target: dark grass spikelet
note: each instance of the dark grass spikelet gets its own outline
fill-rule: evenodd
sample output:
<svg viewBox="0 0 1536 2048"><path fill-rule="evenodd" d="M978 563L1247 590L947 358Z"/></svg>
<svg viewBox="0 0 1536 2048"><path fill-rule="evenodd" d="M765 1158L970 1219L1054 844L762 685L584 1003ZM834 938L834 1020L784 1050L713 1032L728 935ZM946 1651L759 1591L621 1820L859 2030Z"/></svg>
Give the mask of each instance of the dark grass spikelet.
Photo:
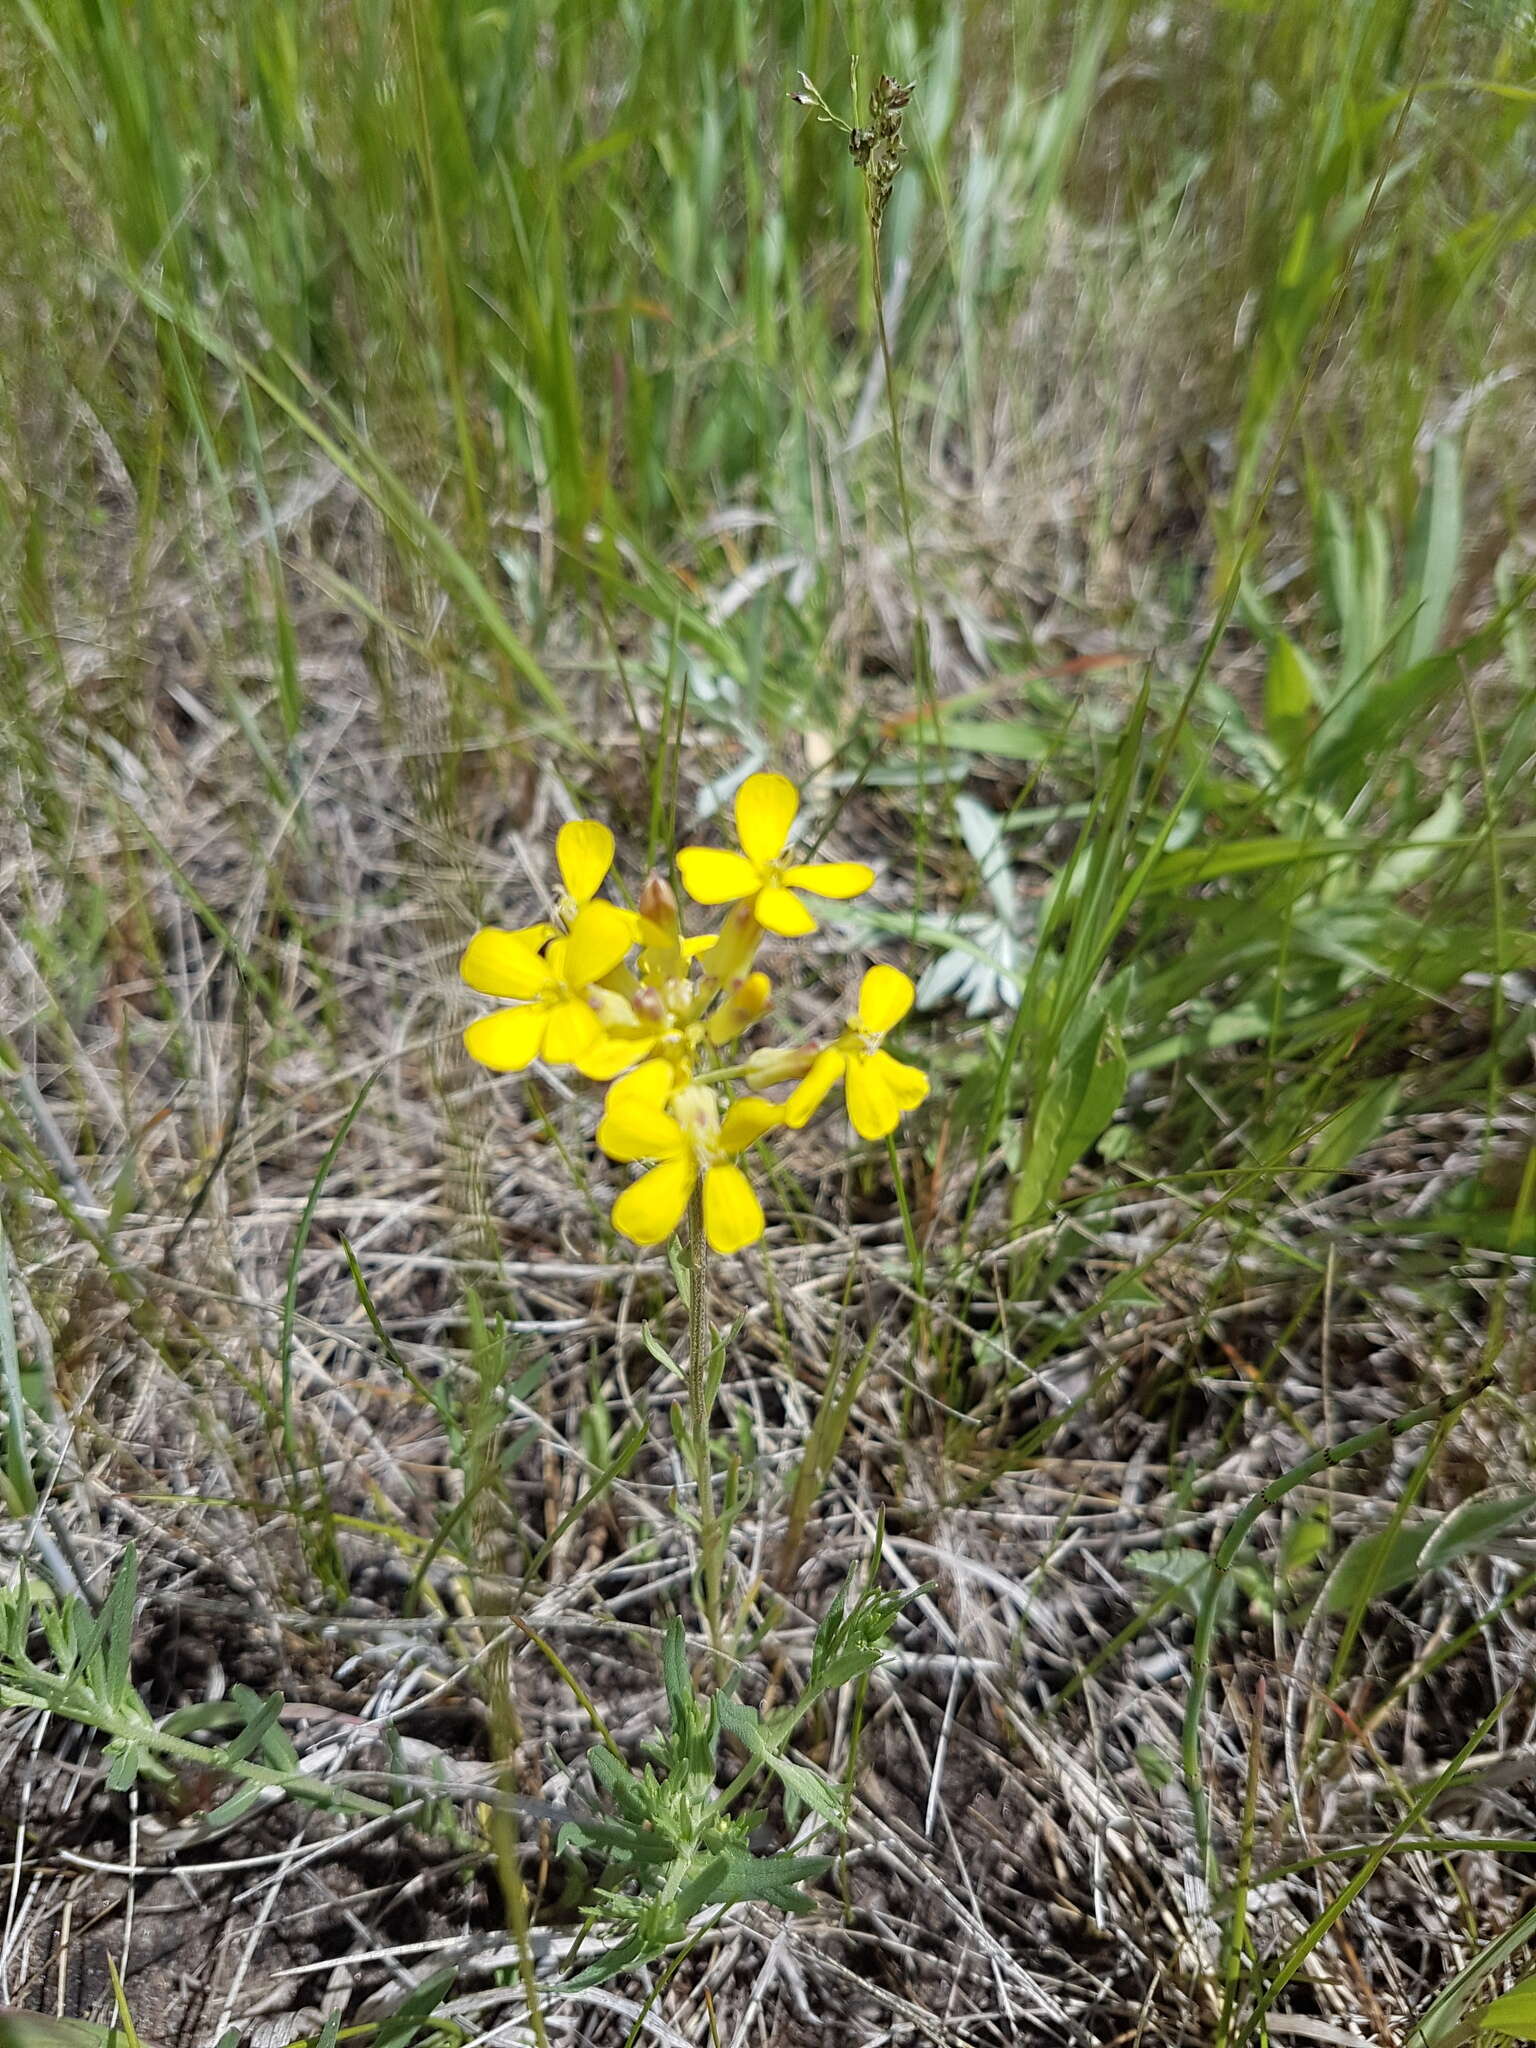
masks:
<svg viewBox="0 0 1536 2048"><path fill-rule="evenodd" d="M878 238L887 202L907 147L902 134L902 116L912 97L914 86L901 84L883 72L870 92L870 127L855 127L849 130L849 154L866 179L868 208L873 229Z"/></svg>

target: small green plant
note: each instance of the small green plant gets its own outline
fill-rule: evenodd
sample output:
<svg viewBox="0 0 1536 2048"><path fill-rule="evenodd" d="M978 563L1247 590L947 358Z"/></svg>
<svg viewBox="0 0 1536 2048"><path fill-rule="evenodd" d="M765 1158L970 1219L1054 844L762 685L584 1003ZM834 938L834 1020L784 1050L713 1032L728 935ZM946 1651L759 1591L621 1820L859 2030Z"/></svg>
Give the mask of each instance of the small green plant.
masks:
<svg viewBox="0 0 1536 2048"><path fill-rule="evenodd" d="M460 970L469 987L506 1005L466 1028L465 1049L494 1072L522 1073L537 1059L607 1087L596 1143L615 1162L649 1165L612 1203L613 1228L640 1248L666 1243L686 1225L686 1256L673 1269L689 1315L685 1411L674 1423L697 1509L676 1511L698 1542L699 1589L718 1685L706 1699L693 1689L681 1621L668 1626L662 1665L670 1721L637 1775L610 1742L591 1752L592 1776L617 1811L611 1824L568 1823L561 1845L606 1855L593 1918L618 1926L622 1937L576 1981L590 1984L676 1947L701 1912L755 1899L795 1912L809 1905L799 1887L826 1867L821 1857L752 1854L747 1841L763 1815L740 1804L753 1785L776 1778L789 1806L840 1825L843 1803L818 1774L784 1755L792 1734L825 1693L868 1675L902 1601L876 1589L879 1555L858 1598L839 1597L819 1629L807 1683L793 1704L764 1719L723 1680L730 1628L724 1552L743 1497L734 1455L718 1500L715 1416L728 1347L709 1322L709 1257L737 1254L761 1239L767 1219L741 1161L776 1128L802 1129L837 1089L861 1138L887 1138L929 1092L926 1076L884 1048L912 1005L914 984L892 965L870 966L842 1031L826 1043L741 1050L738 1041L773 1014L774 985L755 963L767 939L802 937L818 928L804 896L844 900L868 891L876 876L865 863L800 861L790 849L801 801L786 777L760 772L744 780L734 803L739 850L684 846L674 863L689 896L704 906L729 905L719 932L688 936L670 883L653 871L630 911L600 896L616 857L613 833L595 819L566 823L555 844L561 882L550 920L516 930L481 929L467 946ZM745 1758L725 1792L716 1785L726 1740ZM651 1335L651 1352L672 1369L672 1355ZM761 1091L793 1083L782 1102Z"/></svg>
<svg viewBox="0 0 1536 2048"><path fill-rule="evenodd" d="M829 1868L826 1856L794 1852L754 1853L749 1842L766 1817L761 1799L776 1783L792 1833L805 1816L813 1833L819 1823L840 1829L846 1824L845 1795L819 1771L788 1756L790 1742L817 1704L846 1685L865 1679L881 1659L891 1627L910 1596L878 1588L879 1542L866 1579L856 1593L845 1586L818 1627L807 1679L794 1702L765 1715L740 1698L732 1682L701 1698L690 1675L683 1624L675 1617L666 1632L662 1663L669 1724L646 1748L643 1768L634 1771L611 1741L593 1749L588 1758L594 1781L614 1809L609 1821L570 1821L561 1829L559 1846L605 1859L588 1925L616 1931L619 1939L571 1980L573 1987L589 1985L658 1958L685 1942L701 1917L753 1899L795 1914L811 1909L802 1886ZM721 1788L721 1766L732 1749L738 1760L734 1776Z"/></svg>

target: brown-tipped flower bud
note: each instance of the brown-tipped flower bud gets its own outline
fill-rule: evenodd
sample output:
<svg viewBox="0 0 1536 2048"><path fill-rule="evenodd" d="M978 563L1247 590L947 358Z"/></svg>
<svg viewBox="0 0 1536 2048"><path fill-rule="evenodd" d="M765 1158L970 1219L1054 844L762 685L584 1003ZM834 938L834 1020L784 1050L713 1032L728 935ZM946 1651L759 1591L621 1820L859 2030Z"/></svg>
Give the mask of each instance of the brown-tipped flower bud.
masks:
<svg viewBox="0 0 1536 2048"><path fill-rule="evenodd" d="M744 1064L743 1079L748 1089L761 1090L789 1081L798 1081L806 1075L817 1056L817 1047L799 1049L767 1048L752 1053Z"/></svg>
<svg viewBox="0 0 1536 2048"><path fill-rule="evenodd" d="M643 986L637 990L631 1000L631 1005L636 1018L645 1025L659 1026L666 1019L666 1008L663 998L655 989Z"/></svg>
<svg viewBox="0 0 1536 2048"><path fill-rule="evenodd" d="M675 894L665 879L658 873L653 872L648 877L640 892L637 905L638 914L642 922L642 942L648 946L663 946L675 943L681 930L679 908Z"/></svg>

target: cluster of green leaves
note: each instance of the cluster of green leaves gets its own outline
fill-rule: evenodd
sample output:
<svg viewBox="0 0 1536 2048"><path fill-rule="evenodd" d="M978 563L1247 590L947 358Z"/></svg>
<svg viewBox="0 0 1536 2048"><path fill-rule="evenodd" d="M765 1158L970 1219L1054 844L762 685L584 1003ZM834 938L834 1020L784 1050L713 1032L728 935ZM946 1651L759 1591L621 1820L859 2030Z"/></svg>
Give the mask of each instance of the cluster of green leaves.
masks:
<svg viewBox="0 0 1536 2048"><path fill-rule="evenodd" d="M860 1590L845 1586L818 1627L804 1686L793 1701L765 1716L737 1696L733 1680L702 1698L689 1671L684 1625L674 1618L665 1635L662 1662L669 1724L647 1746L644 1765L636 1772L610 1742L588 1753L594 1782L612 1805L612 1818L568 1821L560 1830L560 1848L601 1856L604 1862L589 1921L617 1932L619 1939L571 1980L574 1986L590 1985L660 1957L687 1941L699 1917L753 1899L796 1914L812 1907L802 1887L828 1869L828 1858L785 1850L756 1854L749 1844L766 1817L762 1804L744 1804L777 1783L791 1834L804 1814L837 1829L846 1824L845 1795L821 1773L786 1754L794 1734L817 1704L850 1683L862 1682L880 1661L892 1625L909 1597L878 1587L879 1548ZM740 1760L728 1785L720 1786L723 1751L734 1747Z"/></svg>

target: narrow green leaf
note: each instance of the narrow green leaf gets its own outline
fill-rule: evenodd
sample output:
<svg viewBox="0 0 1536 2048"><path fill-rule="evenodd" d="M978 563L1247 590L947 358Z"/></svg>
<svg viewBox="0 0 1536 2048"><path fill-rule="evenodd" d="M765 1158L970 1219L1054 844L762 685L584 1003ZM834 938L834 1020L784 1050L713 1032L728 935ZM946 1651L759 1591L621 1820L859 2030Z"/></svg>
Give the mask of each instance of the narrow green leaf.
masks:
<svg viewBox="0 0 1536 2048"><path fill-rule="evenodd" d="M1307 1172L1333 1176L1348 1166L1382 1131L1395 1109L1400 1092L1400 1080L1395 1076L1373 1085L1327 1119L1314 1136L1307 1153Z"/></svg>
<svg viewBox="0 0 1536 2048"><path fill-rule="evenodd" d="M124 1744L115 1751L108 1773L107 1782L108 1789L116 1793L124 1793L132 1787L140 1774L143 1762L143 1754L135 1744Z"/></svg>
<svg viewBox="0 0 1536 2048"><path fill-rule="evenodd" d="M673 1726L680 1727L685 1724L693 1701L693 1689L687 1661L686 1634L680 1617L673 1616L668 1624L663 1643L663 1679Z"/></svg>
<svg viewBox="0 0 1536 2048"><path fill-rule="evenodd" d="M1422 1555L1430 1533L1426 1527L1403 1527L1361 1534L1349 1545L1330 1579L1324 1596L1327 1611L1334 1614L1347 1613L1363 1602L1379 1598L1412 1582L1422 1573Z"/></svg>
<svg viewBox="0 0 1536 2048"><path fill-rule="evenodd" d="M943 744L959 751L980 753L995 759L1031 762L1048 759L1057 744L1054 736L1021 720L978 721L945 719L942 724Z"/></svg>
<svg viewBox="0 0 1536 2048"><path fill-rule="evenodd" d="M61 2018L5 2007L0 2009L0 2048L127 2048L127 2037L121 2029L79 2019Z"/></svg>
<svg viewBox="0 0 1536 2048"><path fill-rule="evenodd" d="M1509 1991L1493 2001L1478 2016L1478 2024L1485 2030L1503 2034L1519 2041L1536 2041L1536 1974L1532 1974Z"/></svg>
<svg viewBox="0 0 1536 2048"><path fill-rule="evenodd" d="M1068 1173L1107 1125L1123 1099L1129 1071L1115 1013L1108 998L1097 992L1085 1007L1082 1018L1065 1041L1034 1110L1028 1130L1028 1148L1015 1191L1013 1209L1015 1222L1027 1223L1052 1201Z"/></svg>
<svg viewBox="0 0 1536 2048"><path fill-rule="evenodd" d="M1285 634L1275 636L1264 686L1264 721L1269 737L1284 755L1294 753L1305 739L1309 720L1322 692L1316 668L1301 648Z"/></svg>
<svg viewBox="0 0 1536 2048"><path fill-rule="evenodd" d="M137 1592L137 1550L129 1543L103 1605L101 1617L105 1624L105 1675L108 1703L114 1708L119 1708L132 1692L130 1675Z"/></svg>
<svg viewBox="0 0 1536 2048"><path fill-rule="evenodd" d="M1406 568L1406 602L1413 611L1407 647L1409 662L1422 661L1435 651L1446 617L1457 577L1462 533L1462 496L1460 456L1456 441L1443 435L1434 443L1428 481L1420 498L1409 543Z"/></svg>
<svg viewBox="0 0 1536 2048"><path fill-rule="evenodd" d="M1461 1557L1482 1553L1500 1537L1527 1519L1536 1508L1536 1491L1503 1496L1479 1495L1468 1499L1445 1515L1426 1543L1419 1563L1424 1572L1446 1567Z"/></svg>
<svg viewBox="0 0 1536 2048"><path fill-rule="evenodd" d="M1282 1579L1289 1580L1299 1576L1310 1568L1327 1548L1330 1532L1330 1523L1327 1511L1316 1507L1298 1517L1288 1531L1280 1554L1279 1569Z"/></svg>
<svg viewBox="0 0 1536 2048"><path fill-rule="evenodd" d="M20 1361L10 1296L8 1248L4 1230L0 1226L0 1405L0 1417L4 1430L4 1467L14 1511L25 1516L34 1512L39 1502L33 1471L27 1404L22 1383Z"/></svg>
<svg viewBox="0 0 1536 2048"><path fill-rule="evenodd" d="M772 1757L767 1760L786 1790L808 1808L832 1825L840 1825L845 1817L843 1801L837 1789L819 1771L782 1757Z"/></svg>
<svg viewBox="0 0 1536 2048"><path fill-rule="evenodd" d="M454 1969L443 1969L431 1975L407 1995L393 2013L380 2027L374 2039L373 2048L405 2048L418 2032L422 2021L430 2016L458 1980Z"/></svg>
<svg viewBox="0 0 1536 2048"><path fill-rule="evenodd" d="M1213 1561L1208 1553L1190 1546L1160 1551L1137 1550L1126 1555L1126 1564L1162 1590L1167 1596L1188 1613L1197 1614L1202 1597L1215 1571Z"/></svg>

